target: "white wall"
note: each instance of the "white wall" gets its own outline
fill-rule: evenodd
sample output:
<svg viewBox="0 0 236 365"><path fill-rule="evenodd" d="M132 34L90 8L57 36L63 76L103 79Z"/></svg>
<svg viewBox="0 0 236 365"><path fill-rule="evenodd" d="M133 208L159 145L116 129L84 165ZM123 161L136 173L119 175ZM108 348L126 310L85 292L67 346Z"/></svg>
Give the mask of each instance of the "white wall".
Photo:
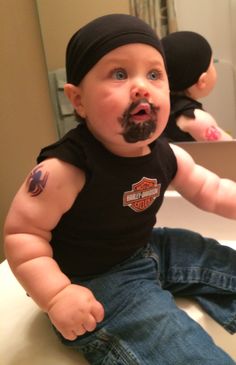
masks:
<svg viewBox="0 0 236 365"><path fill-rule="evenodd" d="M236 139L236 103L235 80L235 69L236 51L233 45L236 41L236 0L175 0L175 5L176 9L178 26L179 30L190 30L195 31L201 34L208 40L212 47L214 57L220 60L216 63L216 67L218 76L218 81L215 88L211 94L202 100L204 106L215 118L220 126L232 134Z"/></svg>

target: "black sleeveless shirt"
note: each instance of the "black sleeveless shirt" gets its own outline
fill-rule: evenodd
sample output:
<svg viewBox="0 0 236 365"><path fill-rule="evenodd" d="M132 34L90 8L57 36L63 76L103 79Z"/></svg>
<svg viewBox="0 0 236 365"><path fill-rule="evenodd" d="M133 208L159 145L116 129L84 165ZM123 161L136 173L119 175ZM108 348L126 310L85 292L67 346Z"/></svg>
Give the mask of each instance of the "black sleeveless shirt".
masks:
<svg viewBox="0 0 236 365"><path fill-rule="evenodd" d="M193 99L184 95L176 95L172 94L170 98L171 104L171 110L168 122L163 134L170 142L191 141L196 141L190 134L180 129L176 123L177 119L182 115L183 115L189 118L195 118L194 111L195 109L199 109L203 110L202 104L196 100Z"/></svg>
<svg viewBox="0 0 236 365"><path fill-rule="evenodd" d="M78 276L83 277L99 274L108 270L113 266L128 258L139 248L147 244L151 234L152 229L156 222L156 214L162 204L164 193L176 173L177 167L175 156L165 139L158 139L150 145L151 150L150 154L139 157L120 157L111 153L98 141L94 138L85 125L81 124L76 128L70 131L60 140L54 144L42 149L37 161L40 162L47 158L55 157L78 167L84 171L86 176L86 184L76 198L70 210L64 214L52 232L52 238L50 243L53 249L54 257L63 272L70 277Z"/></svg>

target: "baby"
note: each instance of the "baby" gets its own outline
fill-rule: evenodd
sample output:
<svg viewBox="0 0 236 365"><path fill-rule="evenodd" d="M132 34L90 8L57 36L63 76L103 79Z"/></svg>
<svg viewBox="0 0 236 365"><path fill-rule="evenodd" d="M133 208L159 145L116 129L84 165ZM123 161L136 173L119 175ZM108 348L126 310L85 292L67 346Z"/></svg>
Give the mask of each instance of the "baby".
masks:
<svg viewBox="0 0 236 365"><path fill-rule="evenodd" d="M172 294L194 297L220 323L232 334L236 331L236 250L219 245L216 241L186 230L162 228L154 228L157 213L162 204L165 192L170 184L187 199L200 208L236 220L236 185L233 181L222 179L194 162L190 156L177 145L170 146L166 139L160 138L169 117L169 88L161 42L150 26L134 16L122 14L111 14L93 20L75 33L68 44L66 58L67 81L65 92L77 114L79 124L59 141L42 149L37 159L38 163L25 180L14 199L5 223L5 248L6 256L15 275L30 296L48 316L62 342L82 352L91 364L150 365L213 365L234 365L234 361L216 345L204 330L177 307Z"/></svg>
<svg viewBox="0 0 236 365"><path fill-rule="evenodd" d="M210 94L215 85L217 77L212 55L212 50L210 45L206 39L200 34L190 31L180 31L169 34L161 40L165 51L167 69L169 80L171 95L171 111L168 123L164 131L164 135L171 141L217 141L232 140L231 136L219 127L213 116L204 110L202 105L198 100Z"/></svg>

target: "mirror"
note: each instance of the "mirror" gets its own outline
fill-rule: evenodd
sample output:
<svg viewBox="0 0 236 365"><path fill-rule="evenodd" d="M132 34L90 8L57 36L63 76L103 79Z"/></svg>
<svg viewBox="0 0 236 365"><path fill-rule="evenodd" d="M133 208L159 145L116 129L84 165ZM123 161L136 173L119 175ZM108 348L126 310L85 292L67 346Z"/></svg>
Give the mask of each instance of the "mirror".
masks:
<svg viewBox="0 0 236 365"><path fill-rule="evenodd" d="M235 75L236 51L233 45L236 41L236 0L175 0L175 6L177 18L178 30L193 30L205 36L212 47L214 56L217 60L216 67L218 78L216 86L210 95L199 101L203 104L204 109L214 116L219 126L236 138L236 88ZM73 124L72 115L73 111L64 103L63 94L63 77L60 73L64 66L64 56L67 43L72 34L80 27L95 17L109 13L129 13L129 0L112 1L102 0L70 0L66 1L62 0L36 0L37 4L42 36L45 52L45 58L49 73L49 80L51 86L54 81L50 79L55 70L59 70L59 76L57 75L56 85L59 94L57 96L61 102L61 108L68 130ZM58 130L60 134L66 132L60 128L65 128L61 125ZM52 94L52 99L55 104L55 95Z"/></svg>

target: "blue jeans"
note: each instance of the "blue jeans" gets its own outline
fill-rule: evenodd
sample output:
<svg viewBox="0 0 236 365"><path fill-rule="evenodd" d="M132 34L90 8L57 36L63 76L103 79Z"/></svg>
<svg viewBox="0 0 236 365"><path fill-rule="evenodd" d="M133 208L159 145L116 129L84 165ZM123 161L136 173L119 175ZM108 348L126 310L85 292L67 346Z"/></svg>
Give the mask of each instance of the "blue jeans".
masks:
<svg viewBox="0 0 236 365"><path fill-rule="evenodd" d="M62 338L63 343L82 352L90 363L94 365L228 365L236 364L225 352L215 345L212 339L202 328L183 311L176 306L173 295L193 298L217 321L228 331L232 334L236 332L236 251L228 247L222 246L212 239L204 238L198 234L187 230L162 228L154 230L149 244L127 260L118 265L108 272L90 280L78 280L78 283L91 289L98 300L105 306L105 318L93 333L87 333L73 341L69 341Z"/></svg>

